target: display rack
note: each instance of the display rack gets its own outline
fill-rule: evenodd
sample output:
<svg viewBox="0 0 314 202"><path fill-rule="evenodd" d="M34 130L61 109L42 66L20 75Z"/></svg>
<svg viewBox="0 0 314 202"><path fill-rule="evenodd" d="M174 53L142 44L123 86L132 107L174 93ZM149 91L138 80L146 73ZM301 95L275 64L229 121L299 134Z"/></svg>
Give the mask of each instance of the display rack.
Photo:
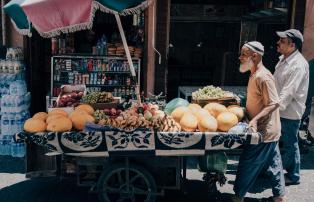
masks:
<svg viewBox="0 0 314 202"><path fill-rule="evenodd" d="M55 100L60 92L60 86L68 84L86 84L87 92L102 91L112 92L114 96L123 97L134 94L136 82L131 80L132 78L127 58L123 57L109 56L83 55L77 55L59 55L51 57L51 100ZM132 58L137 76L137 83L140 83L140 59L136 58Z"/></svg>

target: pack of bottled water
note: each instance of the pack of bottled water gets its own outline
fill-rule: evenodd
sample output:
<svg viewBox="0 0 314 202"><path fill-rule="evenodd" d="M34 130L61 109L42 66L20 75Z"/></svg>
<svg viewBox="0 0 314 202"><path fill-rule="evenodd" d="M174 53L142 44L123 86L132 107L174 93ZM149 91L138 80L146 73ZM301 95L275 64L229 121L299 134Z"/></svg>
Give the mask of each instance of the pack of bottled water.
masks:
<svg viewBox="0 0 314 202"><path fill-rule="evenodd" d="M27 92L27 87L26 83L24 79L24 67L21 61L17 60L21 57L7 57L7 60L0 60L0 116L1 114L0 127L1 131L0 136L0 155L10 155L14 157L21 157L25 156L25 143L18 143L13 141L13 136L17 133L23 131L24 122L30 117L29 110L31 98L30 92ZM6 56L10 56L14 53L10 53Z"/></svg>

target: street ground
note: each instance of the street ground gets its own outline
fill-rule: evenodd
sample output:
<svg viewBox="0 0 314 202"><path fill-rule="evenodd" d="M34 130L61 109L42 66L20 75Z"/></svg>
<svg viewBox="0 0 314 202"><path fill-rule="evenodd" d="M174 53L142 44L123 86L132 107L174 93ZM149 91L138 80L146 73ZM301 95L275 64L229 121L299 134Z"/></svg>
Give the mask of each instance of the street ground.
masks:
<svg viewBox="0 0 314 202"><path fill-rule="evenodd" d="M65 179L61 180L55 177L29 180L25 178L24 169L24 159L0 156L0 202L68 202L72 201L79 202L98 201L95 194L88 194L88 188L84 187L77 187L75 179ZM233 186L235 175L238 156L231 156L228 161L227 182L224 186L218 188L221 194L218 199L212 198L208 198L207 194L206 185L202 180L203 174L199 172L197 168L193 167L195 164L193 159L189 159L187 175L189 181L183 190L179 191L167 191L165 197L159 197L158 201L163 202L178 201L183 202L228 201L233 192ZM290 186L286 188L288 200L290 202L314 202L314 147L311 147L309 153L302 156L301 184L296 186ZM265 201L272 196L270 185L266 177L259 177L253 188L246 196L245 202L252 202Z"/></svg>

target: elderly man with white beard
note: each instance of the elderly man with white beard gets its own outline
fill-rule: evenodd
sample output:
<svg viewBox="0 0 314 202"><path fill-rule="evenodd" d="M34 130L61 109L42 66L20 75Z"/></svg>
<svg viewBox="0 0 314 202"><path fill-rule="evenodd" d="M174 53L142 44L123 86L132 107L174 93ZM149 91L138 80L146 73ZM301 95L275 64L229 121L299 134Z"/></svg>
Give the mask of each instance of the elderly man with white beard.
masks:
<svg viewBox="0 0 314 202"><path fill-rule="evenodd" d="M262 134L262 143L255 145L246 145L240 157L234 187L235 196L232 197L233 201L243 201L246 194L253 185L259 174L266 172L270 179L273 195L273 200L276 202L281 202L285 201L285 184L281 158L278 143L281 133L281 128L279 110L279 98L276 89L274 78L270 71L265 68L262 62L262 57L264 53L264 47L260 42L252 41L243 45L239 59L241 64L239 70L243 73L249 71L251 72L247 89L247 97L246 108L249 120L249 127Z"/></svg>

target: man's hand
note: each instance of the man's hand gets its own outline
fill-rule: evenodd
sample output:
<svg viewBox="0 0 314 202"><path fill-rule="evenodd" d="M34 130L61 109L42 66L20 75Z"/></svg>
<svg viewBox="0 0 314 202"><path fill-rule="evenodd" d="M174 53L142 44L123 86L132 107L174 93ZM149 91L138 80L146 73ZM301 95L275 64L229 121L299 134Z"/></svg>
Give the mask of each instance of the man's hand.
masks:
<svg viewBox="0 0 314 202"><path fill-rule="evenodd" d="M256 122L254 118L253 120L250 121L248 127L254 129L252 130L257 131L257 120Z"/></svg>

